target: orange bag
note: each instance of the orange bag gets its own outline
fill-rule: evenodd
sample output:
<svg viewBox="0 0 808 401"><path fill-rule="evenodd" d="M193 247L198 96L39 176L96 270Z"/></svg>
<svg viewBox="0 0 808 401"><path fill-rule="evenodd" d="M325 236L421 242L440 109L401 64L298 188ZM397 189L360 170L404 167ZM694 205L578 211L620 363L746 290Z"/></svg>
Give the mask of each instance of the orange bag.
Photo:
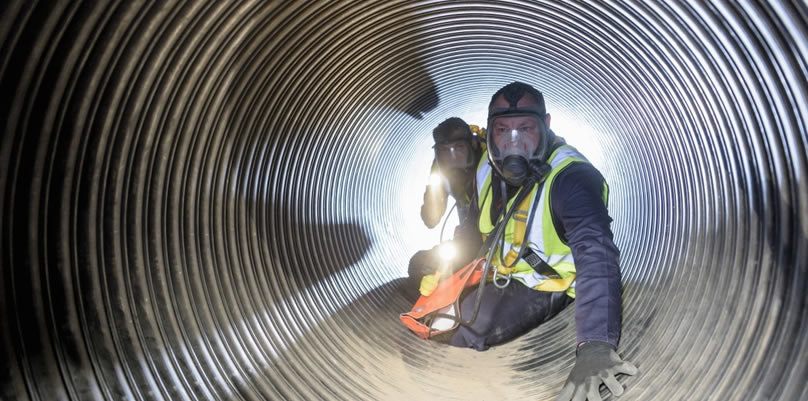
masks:
<svg viewBox="0 0 808 401"><path fill-rule="evenodd" d="M455 319L439 317L435 318L435 313L444 313L460 317L460 296L465 288L476 285L480 282L485 264L485 257L473 261L453 274L449 279L443 280L429 296L421 296L409 312L400 314L400 319L404 325L417 334L421 338L426 339L456 329L459 324Z"/></svg>

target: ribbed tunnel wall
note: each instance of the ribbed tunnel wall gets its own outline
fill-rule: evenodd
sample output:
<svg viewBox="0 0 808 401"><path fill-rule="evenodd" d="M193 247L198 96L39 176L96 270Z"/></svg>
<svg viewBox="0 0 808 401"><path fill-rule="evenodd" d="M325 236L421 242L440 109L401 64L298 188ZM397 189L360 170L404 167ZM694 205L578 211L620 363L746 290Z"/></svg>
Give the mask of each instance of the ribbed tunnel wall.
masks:
<svg viewBox="0 0 808 401"><path fill-rule="evenodd" d="M592 157L611 185L610 209L624 277L622 355L639 366L640 375L623 379L628 400L808 400L808 297L808 194L806 152L808 109L808 7L801 1L741 2L351 2L139 2L9 1L0 5L0 76L3 134L0 155L2 361L0 399L347 399L545 400L555 397L574 363L575 328L572 307L525 337L482 353L421 342L398 322L397 315L411 306L400 291L409 255L438 241L438 230L425 229L417 216L431 158L431 128L455 114L480 125L491 93L515 79L530 82L545 93L555 130Z"/></svg>

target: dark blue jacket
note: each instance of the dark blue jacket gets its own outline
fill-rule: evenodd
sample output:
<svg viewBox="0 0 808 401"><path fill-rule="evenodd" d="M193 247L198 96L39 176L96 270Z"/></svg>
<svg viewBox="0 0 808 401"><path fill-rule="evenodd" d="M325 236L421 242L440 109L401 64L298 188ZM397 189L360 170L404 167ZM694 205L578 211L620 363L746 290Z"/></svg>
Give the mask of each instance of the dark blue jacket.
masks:
<svg viewBox="0 0 808 401"><path fill-rule="evenodd" d="M613 234L610 228L611 219L603 202L602 195L604 179L597 169L587 163L573 163L557 176L550 189L552 216L558 233L571 249L576 267L576 309L575 313L578 343L589 341L602 341L617 346L621 330L621 274L619 266L619 251L613 241Z"/></svg>

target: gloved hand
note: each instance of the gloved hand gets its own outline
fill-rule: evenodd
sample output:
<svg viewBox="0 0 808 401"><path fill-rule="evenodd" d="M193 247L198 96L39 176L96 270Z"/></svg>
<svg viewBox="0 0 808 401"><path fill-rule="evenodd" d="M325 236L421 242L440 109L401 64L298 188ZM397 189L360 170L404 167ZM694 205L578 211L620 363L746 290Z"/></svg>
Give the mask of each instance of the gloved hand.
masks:
<svg viewBox="0 0 808 401"><path fill-rule="evenodd" d="M422 296L429 296L437 288L441 275L440 271L433 274L426 275L422 278L419 290Z"/></svg>
<svg viewBox="0 0 808 401"><path fill-rule="evenodd" d="M627 361L623 361L610 344L603 342L594 341L585 343L579 347L577 352L576 363L558 397L556 401L582 401L586 400L593 401L602 401L599 390L600 384L604 383L614 396L620 396L623 392L623 386L616 380L615 375L619 373L630 375L635 375L638 371L634 365Z"/></svg>
<svg viewBox="0 0 808 401"><path fill-rule="evenodd" d="M431 229L438 225L447 208L448 195L442 187L435 187L431 185L427 185L424 192L423 199L423 203L421 207L421 216L422 220L427 227Z"/></svg>

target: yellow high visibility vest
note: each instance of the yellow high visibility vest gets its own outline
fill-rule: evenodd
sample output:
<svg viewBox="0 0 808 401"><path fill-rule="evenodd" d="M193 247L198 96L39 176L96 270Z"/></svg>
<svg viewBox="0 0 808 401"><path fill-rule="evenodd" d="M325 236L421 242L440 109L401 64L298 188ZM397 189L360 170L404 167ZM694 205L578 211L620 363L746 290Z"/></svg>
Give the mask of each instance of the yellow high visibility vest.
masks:
<svg viewBox="0 0 808 401"><path fill-rule="evenodd" d="M524 259L512 264L518 256L527 230L526 224L532 210L535 197L539 191L540 184L535 184L530 194L524 199L505 226L504 239L506 250L505 256L500 258L502 250L498 244L494 255L487 255L500 274L511 274L513 278L520 281L530 288L541 291L556 292L564 291L571 297L575 298L575 265L571 250L561 239L553 223L550 205L550 190L557 175L572 163L589 163L576 149L568 145L562 145L549 156L549 163L552 168L542 187L537 206L542 214L535 217L528 237L529 245L533 252L551 267L558 277L550 277L537 272ZM493 232L495 224L491 220L490 211L493 199L491 188L492 170L485 153L477 169L478 206L480 211L478 226L484 237ZM603 196L604 203L608 203L608 187L604 181ZM510 210L515 199L511 198L504 210Z"/></svg>

